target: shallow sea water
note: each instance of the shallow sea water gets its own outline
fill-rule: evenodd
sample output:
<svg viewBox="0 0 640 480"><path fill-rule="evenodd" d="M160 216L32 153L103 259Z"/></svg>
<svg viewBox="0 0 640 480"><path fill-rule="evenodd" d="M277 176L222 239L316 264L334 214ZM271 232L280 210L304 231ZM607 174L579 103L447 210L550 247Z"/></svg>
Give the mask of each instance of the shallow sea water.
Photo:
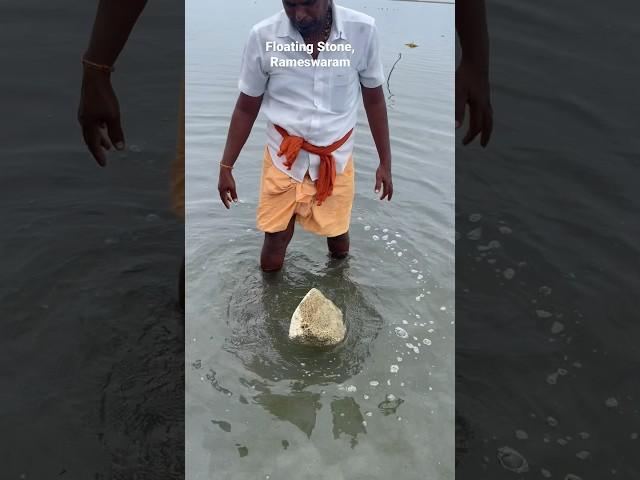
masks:
<svg viewBox="0 0 640 480"><path fill-rule="evenodd" d="M234 169L240 202L227 212L217 194L217 170L237 92L236 83L244 41L251 25L277 11L280 2L238 2L215 8L203 0L186 3L187 85L186 121L187 157L186 465L188 479L306 478L311 479L428 478L453 479L453 434L454 282L453 5L381 1L340 3L375 16L380 32L385 75L402 52L390 80L392 96L386 89L392 145L395 194L391 202L377 200L373 191L377 156L362 107L356 130L356 193L352 217L350 258L338 263L327 256L326 241L297 227L281 273L265 277L258 267L263 234L255 229L255 213L264 138L264 118L260 115ZM343 310L347 324L347 340L336 349L316 353L290 344L287 340L288 322L299 301L312 286L320 289ZM224 28L210 28L215 18L225 18ZM412 50L404 45L410 41L419 45Z"/></svg>
<svg viewBox="0 0 640 480"><path fill-rule="evenodd" d="M516 2L488 0L492 53L492 87L495 127L491 143L485 151L477 146L456 149L456 300L458 316L456 342L456 410L466 421L468 450L455 471L458 478L634 479L640 477L640 464L637 457L640 422L638 370L638 234L637 153L640 146L636 132L637 100L624 95L639 82L637 50L627 48L629 38L638 37L637 4L625 1L613 10L609 4L593 2Z"/></svg>
<svg viewBox="0 0 640 480"><path fill-rule="evenodd" d="M0 214L4 221L1 241L0 308L2 312L0 374L1 477L9 479L72 478L182 478L183 318L176 304L178 276L183 252L183 227L169 211L169 167L175 156L183 49L182 6L167 0L149 3L119 60L112 82L119 98L128 150L110 154L108 167L100 170L84 145L76 117L81 81L80 54L87 45L96 3L64 1L47 4L30 0L3 2L0 11L2 44L13 45L0 53L4 70L0 80L1 102L5 119L0 150L4 168L0 177Z"/></svg>

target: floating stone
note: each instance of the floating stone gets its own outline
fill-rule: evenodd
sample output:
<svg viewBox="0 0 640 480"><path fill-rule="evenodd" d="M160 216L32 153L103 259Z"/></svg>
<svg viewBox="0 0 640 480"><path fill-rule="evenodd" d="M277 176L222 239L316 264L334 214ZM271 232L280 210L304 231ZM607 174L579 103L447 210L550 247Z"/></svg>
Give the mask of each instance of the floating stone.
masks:
<svg viewBox="0 0 640 480"><path fill-rule="evenodd" d="M323 295L318 289L312 288L304 297L292 315L289 331L289 339L297 343L310 346L333 346L338 344L344 339L346 331L341 310L330 300Z"/></svg>

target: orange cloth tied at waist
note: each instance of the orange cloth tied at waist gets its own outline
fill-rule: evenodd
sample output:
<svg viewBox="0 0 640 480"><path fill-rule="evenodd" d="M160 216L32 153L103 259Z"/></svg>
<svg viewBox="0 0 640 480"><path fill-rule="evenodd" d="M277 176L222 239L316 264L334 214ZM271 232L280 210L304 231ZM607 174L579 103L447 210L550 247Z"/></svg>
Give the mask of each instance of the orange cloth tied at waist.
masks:
<svg viewBox="0 0 640 480"><path fill-rule="evenodd" d="M325 147L318 147L308 142L301 137L291 135L282 127L275 125L276 130L281 134L283 138L278 152L278 156L285 155L284 165L290 170L296 159L301 149L320 156L320 160L318 180L316 182L316 199L319 206L328 197L332 194L336 173L335 161L333 157L332 153L343 145L348 139L352 133L353 129L349 130L341 139Z"/></svg>

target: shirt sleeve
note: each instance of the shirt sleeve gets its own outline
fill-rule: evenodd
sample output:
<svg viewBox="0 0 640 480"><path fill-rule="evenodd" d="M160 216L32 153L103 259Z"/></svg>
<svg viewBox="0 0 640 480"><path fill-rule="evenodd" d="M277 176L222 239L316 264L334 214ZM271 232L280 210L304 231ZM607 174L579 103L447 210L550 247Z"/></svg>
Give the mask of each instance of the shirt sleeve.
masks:
<svg viewBox="0 0 640 480"><path fill-rule="evenodd" d="M244 49L238 85L239 90L249 96L256 97L261 95L265 92L267 83L269 76L263 69L262 58L262 54L264 46L260 45L257 31L252 29Z"/></svg>
<svg viewBox="0 0 640 480"><path fill-rule="evenodd" d="M359 70L359 78L362 85L367 88L376 88L384 83L384 76L382 62L380 57L379 40L376 26L375 23L372 25L370 38L367 46L367 50L363 64L363 68Z"/></svg>

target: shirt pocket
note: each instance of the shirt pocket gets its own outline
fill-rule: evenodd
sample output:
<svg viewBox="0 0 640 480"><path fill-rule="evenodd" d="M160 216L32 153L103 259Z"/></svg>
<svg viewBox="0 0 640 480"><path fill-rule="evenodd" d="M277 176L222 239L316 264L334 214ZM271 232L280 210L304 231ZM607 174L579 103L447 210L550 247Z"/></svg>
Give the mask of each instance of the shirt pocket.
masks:
<svg viewBox="0 0 640 480"><path fill-rule="evenodd" d="M354 72L350 71L339 70L332 73L330 84L330 107L332 112L337 113L345 113L350 110L353 101L356 78Z"/></svg>

